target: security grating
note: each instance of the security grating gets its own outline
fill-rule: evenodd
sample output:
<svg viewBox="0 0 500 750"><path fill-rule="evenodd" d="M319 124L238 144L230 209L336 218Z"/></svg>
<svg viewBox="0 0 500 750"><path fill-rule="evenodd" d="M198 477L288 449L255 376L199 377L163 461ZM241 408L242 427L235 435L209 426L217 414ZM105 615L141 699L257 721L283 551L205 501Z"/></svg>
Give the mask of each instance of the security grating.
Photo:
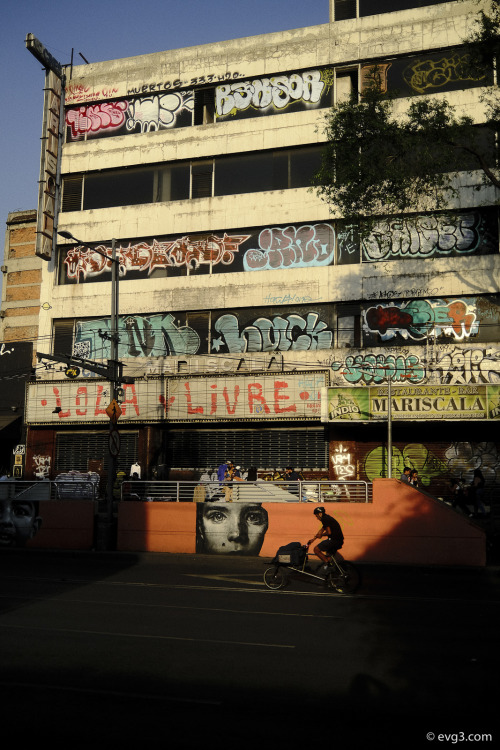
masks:
<svg viewBox="0 0 500 750"><path fill-rule="evenodd" d="M228 459L244 467L270 468L291 466L299 468L318 468L327 471L328 463L328 442L323 428L306 428L308 429L224 430L170 430L166 436L165 445L165 462L168 467L183 468L213 468Z"/></svg>
<svg viewBox="0 0 500 750"><path fill-rule="evenodd" d="M97 432L58 432L56 438L56 464L55 468L57 473L73 471L88 472L89 461L102 459L104 471L107 471L109 459L109 436L107 431ZM120 431L121 445L120 451L117 461L117 471L125 471L128 477L131 465L137 461L138 432L130 432Z"/></svg>

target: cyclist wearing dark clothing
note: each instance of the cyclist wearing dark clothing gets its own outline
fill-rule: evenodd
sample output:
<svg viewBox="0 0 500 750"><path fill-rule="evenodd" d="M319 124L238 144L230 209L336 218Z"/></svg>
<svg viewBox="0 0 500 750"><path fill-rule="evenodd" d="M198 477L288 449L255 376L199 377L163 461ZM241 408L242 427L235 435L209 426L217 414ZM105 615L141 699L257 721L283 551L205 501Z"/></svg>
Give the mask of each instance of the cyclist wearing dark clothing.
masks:
<svg viewBox="0 0 500 750"><path fill-rule="evenodd" d="M324 507L316 507L313 514L320 520L322 526L315 536L308 542L309 546L316 539L326 536L327 538L314 547L314 554L321 559L324 564L328 563L329 557L334 555L343 545L344 539L340 524L331 516L326 513Z"/></svg>

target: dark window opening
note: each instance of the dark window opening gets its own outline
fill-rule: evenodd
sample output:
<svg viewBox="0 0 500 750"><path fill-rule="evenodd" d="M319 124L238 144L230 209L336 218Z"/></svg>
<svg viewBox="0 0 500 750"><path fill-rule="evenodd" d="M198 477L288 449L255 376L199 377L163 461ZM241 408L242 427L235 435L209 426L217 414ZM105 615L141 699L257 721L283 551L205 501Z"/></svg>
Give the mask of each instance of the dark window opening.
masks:
<svg viewBox="0 0 500 750"><path fill-rule="evenodd" d="M359 0L359 16L362 17L416 8L420 8L448 2L450 0ZM336 0L335 5L339 2L347 2L347 0Z"/></svg>
<svg viewBox="0 0 500 750"><path fill-rule="evenodd" d="M61 209L63 212L72 211L78 211L82 210L83 175L79 175L74 177L67 177L63 179L62 202Z"/></svg>
<svg viewBox="0 0 500 750"><path fill-rule="evenodd" d="M215 120L215 87L204 89L194 91L194 125L200 125L213 123Z"/></svg>
<svg viewBox="0 0 500 750"><path fill-rule="evenodd" d="M74 321L71 319L64 319L62 320L55 320L53 324L53 354L56 355L61 354L65 356L71 356L73 352Z"/></svg>
<svg viewBox="0 0 500 750"><path fill-rule="evenodd" d="M335 0L334 7L334 21L340 21L353 18L356 18L356 0Z"/></svg>
<svg viewBox="0 0 500 750"><path fill-rule="evenodd" d="M191 196L194 200L196 198L211 197L212 195L213 169L213 161L208 162L203 162L192 164L192 187Z"/></svg>
<svg viewBox="0 0 500 750"><path fill-rule="evenodd" d="M83 206L83 210L111 207L118 205L133 205L153 202L154 171L147 169L134 169L130 170L115 171L97 174L88 174L85 178L85 186Z"/></svg>

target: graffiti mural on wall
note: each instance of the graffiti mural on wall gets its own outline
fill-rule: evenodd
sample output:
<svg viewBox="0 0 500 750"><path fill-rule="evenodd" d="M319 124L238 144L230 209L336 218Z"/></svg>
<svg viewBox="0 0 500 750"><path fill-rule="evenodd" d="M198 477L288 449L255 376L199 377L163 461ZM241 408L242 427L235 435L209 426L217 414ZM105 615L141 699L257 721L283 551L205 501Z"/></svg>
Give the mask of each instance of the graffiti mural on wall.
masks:
<svg viewBox="0 0 500 750"><path fill-rule="evenodd" d="M417 355L398 356L381 354L368 354L366 355L347 356L344 361L335 361L331 363L331 367L334 372L339 372L343 377L345 382L352 383L358 383L366 385L384 383L389 379L396 383L422 383L425 378L425 369Z"/></svg>
<svg viewBox="0 0 500 750"><path fill-rule="evenodd" d="M500 479L500 456L496 444L491 442L455 442L444 452L448 463L447 468L451 477L458 479L468 485L472 483L474 471L479 468L489 486L497 484Z"/></svg>
<svg viewBox="0 0 500 750"><path fill-rule="evenodd" d="M446 336L459 341L479 333L479 322L476 309L476 298L462 299L455 299L417 299L398 304L378 305L374 307L370 307L363 311L363 332L369 335L377 334L382 341L400 338L406 341L420 341L433 337Z"/></svg>
<svg viewBox="0 0 500 750"><path fill-rule="evenodd" d="M243 262L245 271L268 270L286 268L300 268L329 265L333 263L335 248L335 231L331 224L320 223L315 225L310 225L267 228L261 231L258 238L258 249L250 249L246 251Z"/></svg>
<svg viewBox="0 0 500 750"><path fill-rule="evenodd" d="M322 321L316 312L311 312L304 316L294 313L287 316L279 316L272 318L259 317L250 325L245 326L240 333L240 324L235 314L224 314L215 321L214 329L222 336L212 340L212 350L218 352L222 350L234 353L272 351L302 351L331 348L333 341L333 334L326 323Z"/></svg>
<svg viewBox="0 0 500 750"><path fill-rule="evenodd" d="M426 258L440 256L460 256L466 254L488 254L498 251L498 232L496 208L466 211L426 214L402 217L388 217L365 226L350 225L342 225L337 229L339 263L357 263L360 259L364 262L372 262L395 259Z"/></svg>
<svg viewBox="0 0 500 750"><path fill-rule="evenodd" d="M191 125L194 105L194 96L192 90L178 93L157 94L118 101L96 103L72 108L66 110L66 124L68 128L67 140L77 140L83 137L96 138L112 135L116 136L131 133L142 133ZM181 117L182 112L185 116Z"/></svg>
<svg viewBox="0 0 500 750"><path fill-rule="evenodd" d="M362 234L361 243L363 259L370 261L385 260L396 257L428 258L436 255L469 254L477 250L488 229L479 212L461 212L454 214L440 214L386 219L375 223L366 234Z"/></svg>
<svg viewBox="0 0 500 750"><path fill-rule="evenodd" d="M421 483L427 488L433 480L448 473L449 469L448 465L426 446L419 443L405 445L402 451L393 445L392 460L392 475L398 479L402 473L405 466L417 469ZM366 476L370 480L387 476L387 451L385 447L379 446L370 451L365 458L364 465Z"/></svg>
<svg viewBox="0 0 500 750"><path fill-rule="evenodd" d="M119 339L118 358L135 357L158 357L172 355L196 354L200 346L200 335L188 325L177 325L173 314L167 313L149 316L134 316L120 317L118 325ZM107 358L111 356L109 336L110 330L110 322L108 318L77 322L73 351L74 355L86 358Z"/></svg>
<svg viewBox="0 0 500 750"><path fill-rule="evenodd" d="M484 349L456 349L449 353L438 355L436 364L431 368L438 372L441 383L447 384L500 383L500 350L493 347Z"/></svg>
<svg viewBox="0 0 500 750"><path fill-rule="evenodd" d="M118 325L119 335L119 358L142 357L162 357L170 355L192 355L200 353L201 341L210 341L210 352L223 353L265 352L272 351L305 351L331 348L333 340L331 326L332 306L325 306L313 311L300 306L290 313L270 308L260 308L217 316L212 314L213 323L210 329L210 313L169 313L120 317ZM89 359L110 357L110 319L77 321L73 354ZM196 322L191 322L192 316Z"/></svg>
<svg viewBox="0 0 500 750"><path fill-rule="evenodd" d="M296 105L293 109L315 106L328 106L327 97L333 83L333 69L324 69L298 72L226 84L217 87L215 94L215 108L217 119L233 116L252 116L287 111L292 105Z"/></svg>
<svg viewBox="0 0 500 750"><path fill-rule="evenodd" d="M171 241L161 241L155 240L150 244L142 242L126 247L120 246L116 251L120 266L120 277L125 277L128 272L138 271L150 275L155 269L176 268L187 268L196 270L202 266L228 265L232 264L241 244L247 240L250 235L229 235L225 233L222 237L217 235L195 236L183 236ZM67 251L64 261L66 268L66 278L70 280L93 280L105 273L110 273L111 265L111 248L101 245L95 249L109 256L109 260L91 249L77 246Z"/></svg>
<svg viewBox="0 0 500 750"><path fill-rule="evenodd" d="M120 277L139 278L145 274L149 276L158 270L167 271L168 275L182 273L244 271L314 267L330 265L334 262L335 244L335 230L330 223L313 224L257 229L231 230L218 233L186 235L148 240L141 240L118 246L116 252L120 265ZM100 253L78 245L61 251L65 254L61 266L60 283L76 283L108 280L111 272L111 247L102 244L95 247ZM108 261L99 253L109 255Z"/></svg>
<svg viewBox="0 0 500 750"><path fill-rule="evenodd" d="M378 65L382 72L384 87L384 91L388 89L402 96L418 94L425 95L436 92L470 88L490 84L492 80L492 72L473 68L470 51L465 48L459 48L445 53L441 52L428 53L416 56L402 58L386 63L380 61ZM366 78L366 72L373 66L369 65L363 65L361 71L361 77L362 83Z"/></svg>

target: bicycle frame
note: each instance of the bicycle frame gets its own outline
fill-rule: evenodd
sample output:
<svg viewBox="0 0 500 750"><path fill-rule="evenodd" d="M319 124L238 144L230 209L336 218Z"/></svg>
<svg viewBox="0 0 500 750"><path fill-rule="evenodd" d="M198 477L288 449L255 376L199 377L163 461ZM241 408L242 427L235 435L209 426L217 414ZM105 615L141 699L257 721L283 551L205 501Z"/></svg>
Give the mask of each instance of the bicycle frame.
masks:
<svg viewBox="0 0 500 750"><path fill-rule="evenodd" d="M288 581L288 571L320 582L338 593L354 593L360 583L360 574L353 564L343 559L339 560L335 557L338 553L328 556L328 563L325 571L321 573L314 572L308 567L309 557L308 545L304 545L306 551L303 562L300 566L287 562L280 561L277 556L264 573L264 582L267 587L274 590L280 589L286 586Z"/></svg>

